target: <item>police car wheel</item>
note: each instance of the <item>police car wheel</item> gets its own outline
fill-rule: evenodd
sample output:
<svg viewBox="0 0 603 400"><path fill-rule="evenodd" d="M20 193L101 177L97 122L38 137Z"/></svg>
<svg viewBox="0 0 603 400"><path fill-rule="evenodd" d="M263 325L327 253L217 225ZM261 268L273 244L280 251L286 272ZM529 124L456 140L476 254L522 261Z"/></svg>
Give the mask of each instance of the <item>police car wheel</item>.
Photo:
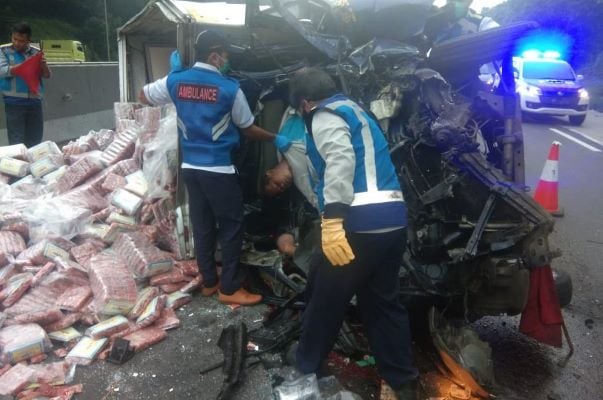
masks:
<svg viewBox="0 0 603 400"><path fill-rule="evenodd" d="M570 124L575 125L573 126L578 126L582 125L586 118L586 115L582 115L578 116L569 116L569 120Z"/></svg>

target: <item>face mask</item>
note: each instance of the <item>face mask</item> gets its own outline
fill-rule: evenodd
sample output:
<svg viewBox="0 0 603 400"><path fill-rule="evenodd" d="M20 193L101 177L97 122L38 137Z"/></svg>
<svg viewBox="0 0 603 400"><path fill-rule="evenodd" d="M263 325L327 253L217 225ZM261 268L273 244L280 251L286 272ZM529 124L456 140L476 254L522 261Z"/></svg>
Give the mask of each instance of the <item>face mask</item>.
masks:
<svg viewBox="0 0 603 400"><path fill-rule="evenodd" d="M218 68L218 69L221 74L225 74L229 72L231 69L229 61L220 56L220 58L222 61L222 66Z"/></svg>

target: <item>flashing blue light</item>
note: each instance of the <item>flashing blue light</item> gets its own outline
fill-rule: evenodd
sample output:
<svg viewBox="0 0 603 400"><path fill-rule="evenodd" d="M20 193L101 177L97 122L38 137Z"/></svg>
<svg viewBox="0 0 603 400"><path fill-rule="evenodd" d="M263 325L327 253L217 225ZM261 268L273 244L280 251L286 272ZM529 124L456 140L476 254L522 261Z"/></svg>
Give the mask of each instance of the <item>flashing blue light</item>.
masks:
<svg viewBox="0 0 603 400"><path fill-rule="evenodd" d="M549 59L559 59L561 56L560 52L559 52L555 50L548 50L543 53L543 57Z"/></svg>
<svg viewBox="0 0 603 400"><path fill-rule="evenodd" d="M546 29L542 29L528 34L519 40L517 44L516 53L522 57L532 59L536 58L547 59L564 59L568 55L573 43L573 38L566 33L558 30Z"/></svg>
<svg viewBox="0 0 603 400"><path fill-rule="evenodd" d="M533 49L529 49L531 50L527 50L522 53L522 58L530 59L534 59L542 57L542 52L539 50Z"/></svg>

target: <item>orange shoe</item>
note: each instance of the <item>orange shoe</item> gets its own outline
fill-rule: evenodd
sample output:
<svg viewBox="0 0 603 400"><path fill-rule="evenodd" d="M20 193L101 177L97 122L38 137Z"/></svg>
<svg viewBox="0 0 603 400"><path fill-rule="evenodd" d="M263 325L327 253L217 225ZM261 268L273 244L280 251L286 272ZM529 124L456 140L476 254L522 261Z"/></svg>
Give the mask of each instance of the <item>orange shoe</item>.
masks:
<svg viewBox="0 0 603 400"><path fill-rule="evenodd" d="M203 287L201 290L201 292L202 296L207 297L209 297L213 295L218 291L220 284L219 280L218 282L215 286L209 287Z"/></svg>
<svg viewBox="0 0 603 400"><path fill-rule="evenodd" d="M246 290L243 287L238 290L230 295L226 295L220 292L219 291L218 299L221 303L226 304L254 305L260 303L262 300L262 295L254 294L250 293Z"/></svg>

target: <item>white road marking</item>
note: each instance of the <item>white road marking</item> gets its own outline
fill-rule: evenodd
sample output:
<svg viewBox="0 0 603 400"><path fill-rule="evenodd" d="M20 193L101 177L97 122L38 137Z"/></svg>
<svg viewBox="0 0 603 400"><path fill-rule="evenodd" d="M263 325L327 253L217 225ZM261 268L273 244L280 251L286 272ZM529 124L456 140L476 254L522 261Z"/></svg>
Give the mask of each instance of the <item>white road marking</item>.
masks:
<svg viewBox="0 0 603 400"><path fill-rule="evenodd" d="M594 152L601 152L601 150L594 147L564 132L554 128L549 128L552 132L556 133L586 148Z"/></svg>
<svg viewBox="0 0 603 400"><path fill-rule="evenodd" d="M568 128L569 130L582 136L589 140L602 146L603 146L603 142L592 137L582 132L572 128Z"/></svg>

